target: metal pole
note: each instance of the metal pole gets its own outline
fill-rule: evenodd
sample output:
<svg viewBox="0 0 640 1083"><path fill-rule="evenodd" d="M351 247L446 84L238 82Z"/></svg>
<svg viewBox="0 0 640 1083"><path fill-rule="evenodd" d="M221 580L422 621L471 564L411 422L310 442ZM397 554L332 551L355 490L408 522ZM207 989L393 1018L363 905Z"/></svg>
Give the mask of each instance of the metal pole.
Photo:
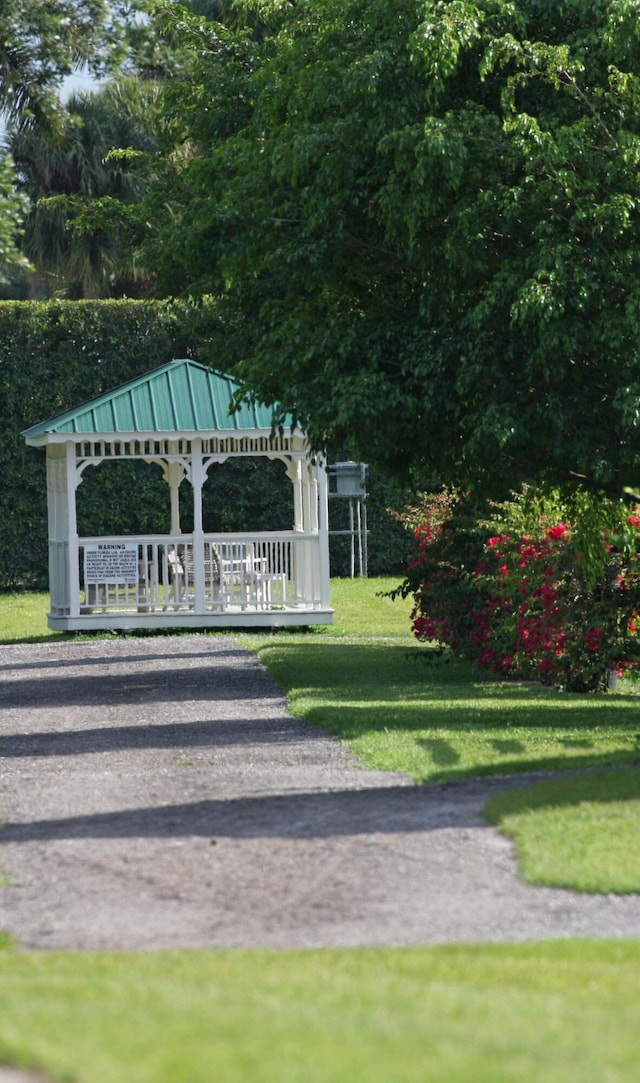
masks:
<svg viewBox="0 0 640 1083"><path fill-rule="evenodd" d="M354 527L353 500L349 499L349 514L350 536L350 543L351 547L350 556L350 575L352 579L355 577L355 550Z"/></svg>
<svg viewBox="0 0 640 1083"><path fill-rule="evenodd" d="M363 557L362 534L361 509L361 502L359 498L357 501L357 527L359 575L363 577Z"/></svg>

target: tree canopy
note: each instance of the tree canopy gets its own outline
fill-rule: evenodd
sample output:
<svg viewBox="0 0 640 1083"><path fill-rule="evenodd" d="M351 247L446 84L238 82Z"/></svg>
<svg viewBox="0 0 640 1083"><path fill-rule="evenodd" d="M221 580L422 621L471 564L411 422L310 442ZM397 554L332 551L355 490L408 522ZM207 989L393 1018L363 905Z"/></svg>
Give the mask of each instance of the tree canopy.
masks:
<svg viewBox="0 0 640 1083"><path fill-rule="evenodd" d="M54 123L62 111L57 93L64 77L85 65L94 75L102 75L113 70L124 60L130 45L128 35L131 30L135 38L138 15L147 8L147 0L131 0L127 3L114 4L107 0L49 0L45 3L34 0L3 0L0 10L0 113L12 123Z"/></svg>
<svg viewBox="0 0 640 1083"><path fill-rule="evenodd" d="M41 293L87 298L144 294L147 276L136 263L135 254L119 235L118 223L127 213L128 206L139 198L143 178L135 168L138 155L155 151L153 131L159 93L156 82L121 76L93 93L73 95L66 104L64 118L56 133L43 133L38 125L12 131L8 142L20 174L20 188L28 205L22 249L37 270L37 287ZM88 205L92 210L86 222L85 215Z"/></svg>
<svg viewBox="0 0 640 1083"><path fill-rule="evenodd" d="M6 275L0 275L0 295L88 297L135 296L145 293L151 280L137 258L136 250L122 234L121 223L130 219L129 206L140 199L156 149L155 130L162 120L157 106L161 84L183 75L189 59L178 36L166 34L150 16L155 0L57 0L41 3L7 0L0 7L0 117L8 122L4 140L18 171L12 182L19 192L5 215L5 233L16 247L16 208L27 213L17 258ZM256 34L267 29L263 20L235 8L233 0L185 0L186 7L204 20L212 18ZM79 66L102 79L64 101L59 96L64 78ZM11 161L4 165L1 182L6 187ZM138 167L140 156L148 158L146 171ZM7 263L7 251L0 259Z"/></svg>
<svg viewBox="0 0 640 1083"><path fill-rule="evenodd" d="M168 20L193 58L187 76L172 83L168 107L173 145L144 211L147 249L162 291L218 296L221 332L213 344L217 362L230 365L256 395L296 413L318 445L351 440L354 453L390 467L426 466L435 478L498 490L531 478L564 482L575 476L613 492L640 482L640 243L640 23L637 0L315 0L312 4L271 1L246 5L272 19L270 33L259 38L234 34L170 5Z"/></svg>
<svg viewBox="0 0 640 1083"><path fill-rule="evenodd" d="M0 157L0 290L10 288L15 277L26 270L28 263L20 249L18 240L23 230L23 223L27 210L27 198L16 190L16 176L14 163L10 155L3 153Z"/></svg>

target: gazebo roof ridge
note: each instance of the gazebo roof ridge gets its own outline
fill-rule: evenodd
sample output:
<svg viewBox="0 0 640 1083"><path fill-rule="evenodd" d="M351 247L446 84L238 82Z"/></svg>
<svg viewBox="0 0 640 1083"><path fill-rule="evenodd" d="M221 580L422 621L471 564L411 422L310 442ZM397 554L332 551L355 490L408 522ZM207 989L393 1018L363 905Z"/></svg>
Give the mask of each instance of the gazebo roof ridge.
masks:
<svg viewBox="0 0 640 1083"><path fill-rule="evenodd" d="M255 403L243 403L231 413L232 401L238 386L233 377L188 358L174 360L132 379L73 408L24 430L22 434L28 443L39 445L51 434L106 435L121 436L135 434L191 434L221 432L271 432L273 428L274 408Z"/></svg>

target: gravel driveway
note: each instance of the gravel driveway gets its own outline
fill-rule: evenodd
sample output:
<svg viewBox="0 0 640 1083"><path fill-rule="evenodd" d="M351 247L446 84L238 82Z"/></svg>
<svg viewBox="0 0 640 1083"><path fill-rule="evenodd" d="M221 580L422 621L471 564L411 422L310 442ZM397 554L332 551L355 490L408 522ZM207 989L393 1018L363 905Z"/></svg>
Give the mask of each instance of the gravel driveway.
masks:
<svg viewBox="0 0 640 1083"><path fill-rule="evenodd" d="M640 896L585 896L562 890L529 888L518 883L510 844L480 819L487 795L528 780L522 777L420 787L404 776L370 771L337 741L289 716L282 692L271 682L259 660L230 638L193 635L17 645L0 648L0 864L10 882L0 890L0 928L10 931L24 949L141 949L232 946L299 947L424 944L451 941L492 941L574 936L640 936Z"/></svg>

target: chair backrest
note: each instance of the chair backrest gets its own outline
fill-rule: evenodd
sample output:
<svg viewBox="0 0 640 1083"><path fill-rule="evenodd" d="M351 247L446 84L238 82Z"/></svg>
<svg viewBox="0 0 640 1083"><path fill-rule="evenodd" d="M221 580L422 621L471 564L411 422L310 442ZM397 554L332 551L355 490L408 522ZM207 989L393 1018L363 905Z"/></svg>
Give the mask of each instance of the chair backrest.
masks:
<svg viewBox="0 0 640 1083"><path fill-rule="evenodd" d="M221 563L219 555L215 547L211 545L207 545L205 552L204 573L205 571L205 586L220 586L222 581ZM191 547L183 546L179 558L187 583L193 584L194 580L194 569L193 550Z"/></svg>

